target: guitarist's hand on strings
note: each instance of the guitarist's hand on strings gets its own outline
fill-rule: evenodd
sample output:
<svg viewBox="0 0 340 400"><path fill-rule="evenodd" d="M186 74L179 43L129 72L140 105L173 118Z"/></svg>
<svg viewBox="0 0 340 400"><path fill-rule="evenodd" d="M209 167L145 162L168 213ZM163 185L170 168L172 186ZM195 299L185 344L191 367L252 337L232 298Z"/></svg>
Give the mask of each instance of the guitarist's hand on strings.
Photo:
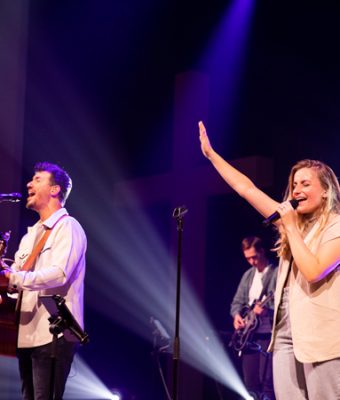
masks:
<svg viewBox="0 0 340 400"><path fill-rule="evenodd" d="M259 302L257 303L256 303L253 309L255 314L257 315L261 315L262 313L264 316L267 310L267 308L266 307L262 307L260 304L260 302Z"/></svg>
<svg viewBox="0 0 340 400"><path fill-rule="evenodd" d="M240 314L236 314L234 317L234 320L233 325L235 330L237 330L241 329L245 327L245 323L243 319Z"/></svg>

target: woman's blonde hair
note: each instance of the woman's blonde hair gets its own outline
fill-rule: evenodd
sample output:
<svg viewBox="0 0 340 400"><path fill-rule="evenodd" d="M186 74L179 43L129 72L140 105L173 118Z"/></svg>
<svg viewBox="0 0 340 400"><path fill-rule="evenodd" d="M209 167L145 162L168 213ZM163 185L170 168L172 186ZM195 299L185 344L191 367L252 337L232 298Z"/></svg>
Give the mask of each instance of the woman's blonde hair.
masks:
<svg viewBox="0 0 340 400"><path fill-rule="evenodd" d="M322 187L325 191L325 200L322 204L322 207L318 216L319 226L317 232L315 232L314 237L316 237L325 226L329 218L332 213L336 214L340 213L340 188L338 179L331 168L323 162L316 160L305 159L298 162L292 167L288 180L288 184L285 193L284 200L290 200L292 197L294 186L294 178L297 171L303 168L310 168L315 170L320 181ZM279 227L279 240L277 241L275 250L278 250L278 255L288 259L290 254L290 250L287 236L282 228ZM298 228L303 235L306 224L311 217L303 214L297 214Z"/></svg>

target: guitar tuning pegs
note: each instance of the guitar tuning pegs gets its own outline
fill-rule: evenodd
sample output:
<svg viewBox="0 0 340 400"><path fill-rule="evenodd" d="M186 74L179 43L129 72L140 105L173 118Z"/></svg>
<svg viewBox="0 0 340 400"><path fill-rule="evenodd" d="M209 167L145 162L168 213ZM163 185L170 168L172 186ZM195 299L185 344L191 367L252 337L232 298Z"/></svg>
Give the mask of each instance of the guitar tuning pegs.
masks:
<svg viewBox="0 0 340 400"><path fill-rule="evenodd" d="M8 242L8 239L9 241L11 235L11 231L7 231L5 232L0 232L0 240L2 240Z"/></svg>
<svg viewBox="0 0 340 400"><path fill-rule="evenodd" d="M7 231L5 232L0 232L0 257L3 257L6 253L8 242L10 238L11 234L11 231Z"/></svg>

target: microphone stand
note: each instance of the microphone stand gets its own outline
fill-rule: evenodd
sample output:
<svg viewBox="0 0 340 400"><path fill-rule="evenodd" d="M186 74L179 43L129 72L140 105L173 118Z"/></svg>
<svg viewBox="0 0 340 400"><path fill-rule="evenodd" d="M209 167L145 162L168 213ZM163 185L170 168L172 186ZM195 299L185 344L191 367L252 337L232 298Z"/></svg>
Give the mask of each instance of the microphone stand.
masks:
<svg viewBox="0 0 340 400"><path fill-rule="evenodd" d="M173 400L177 400L178 396L178 375L179 371L180 349L179 325L180 319L180 301L181 279L181 270L182 248L183 217L188 210L185 206L175 208L173 214L173 218L175 218L177 223L178 239L177 271L176 301L176 309L175 330L175 334L173 348Z"/></svg>

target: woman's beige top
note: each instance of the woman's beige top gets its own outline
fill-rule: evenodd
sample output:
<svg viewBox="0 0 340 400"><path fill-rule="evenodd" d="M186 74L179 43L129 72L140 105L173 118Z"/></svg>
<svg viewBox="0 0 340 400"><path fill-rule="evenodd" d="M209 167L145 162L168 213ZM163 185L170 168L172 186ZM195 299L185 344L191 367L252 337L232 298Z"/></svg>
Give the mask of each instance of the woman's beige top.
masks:
<svg viewBox="0 0 340 400"><path fill-rule="evenodd" d="M323 361L340 357L340 256L339 262L322 280L309 284L293 263L293 270L289 277L289 314L290 318L294 353L298 361L306 363ZM305 238L305 242L314 255L323 244L340 236L340 215L333 215L318 237L313 239L314 234L318 228L318 224L315 225ZM275 340L275 324L278 309L287 276L289 272L289 260L280 259L275 297L274 324L272 338L268 351L273 350L273 344Z"/></svg>

